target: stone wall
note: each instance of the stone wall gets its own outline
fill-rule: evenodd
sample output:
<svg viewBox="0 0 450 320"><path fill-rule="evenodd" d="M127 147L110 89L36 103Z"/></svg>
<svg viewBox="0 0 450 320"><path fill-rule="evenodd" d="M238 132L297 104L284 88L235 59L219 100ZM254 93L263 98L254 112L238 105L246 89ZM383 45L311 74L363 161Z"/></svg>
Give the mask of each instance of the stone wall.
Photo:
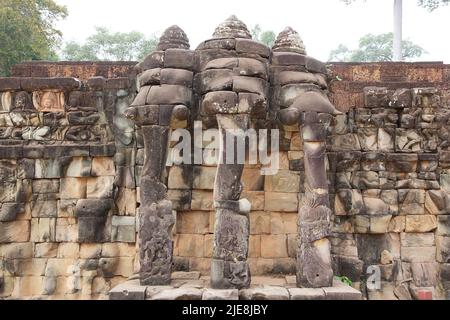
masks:
<svg viewBox="0 0 450 320"><path fill-rule="evenodd" d="M24 298L34 296L45 296L51 298L105 298L111 287L127 279L133 272L133 266L136 249L134 159L135 142L134 126L122 115L135 96L129 77L116 77L130 72L130 64L113 65L99 64L54 64L38 65L34 63L16 66L13 73L24 77L14 77L0 80L1 101L0 112L0 297ZM98 73L112 78L91 77ZM80 77L83 81L72 77Z"/></svg>
<svg viewBox="0 0 450 320"><path fill-rule="evenodd" d="M93 77L103 77L107 79L124 77L125 78L131 78L134 71L133 69L137 62L104 62L100 61L90 62L57 62L34 61L18 64L12 67L12 77L73 77L82 80L87 80Z"/></svg>
<svg viewBox="0 0 450 320"><path fill-rule="evenodd" d="M333 225L335 234L332 238L335 275L349 277L357 287L365 284L368 266L377 266L381 269L382 290L368 290L368 297L396 299L408 284L416 295L433 293L435 297L445 297L448 284L440 282L439 274L443 280L448 281L448 223L446 202L448 197L448 121L450 113L449 67L439 63L336 64L332 66L331 99L345 114L337 117L337 122L329 136L328 165L331 199L334 209ZM300 133L291 127L284 127L281 140L280 171L276 176L261 176L258 166L247 166L243 174L244 196L252 202L249 264L253 275L295 273L296 224L299 201L296 191L304 185L303 153ZM176 200L182 190L192 190L191 211L178 212L175 254L175 265L180 270L198 270L208 274L213 242L214 216L212 196L215 167L194 167L192 180L181 168L173 167L169 173L169 185Z"/></svg>
<svg viewBox="0 0 450 320"><path fill-rule="evenodd" d="M450 113L449 67L438 63L387 64L338 64L333 67L334 76L343 81L333 81L331 87L334 103L342 110L349 111L343 116L338 116L336 125L330 137L329 163L335 192L334 205L334 225L336 236L332 239L337 274L345 275L354 281L367 279L367 267L376 265L381 269L382 291L367 290L369 299L405 297L408 286L414 298L428 296L448 298L448 253L449 230L447 202L448 194L448 121Z"/></svg>
<svg viewBox="0 0 450 320"><path fill-rule="evenodd" d="M16 66L13 71L15 78L1 79L2 104L0 110L0 258L0 297L48 296L52 298L104 298L110 288L132 276L136 269L136 220L139 210L139 175L144 160L142 136L123 115L135 96L133 64L65 63L50 64L34 63ZM349 277L364 293L368 267L376 265L381 269L382 291L367 290L369 299L405 297L408 285L417 297L432 294L437 298L445 297L449 281L450 224L449 220L450 160L448 121L450 114L450 66L439 63L402 63L340 64L331 65L330 99L344 114L337 117L328 139L328 167L333 218L332 251L336 275ZM253 203L250 221L249 265L253 275L295 274L295 267L298 206L302 199L297 196L304 184L303 151L299 132L294 127L280 127L280 170L276 176L261 176L260 165L246 165L243 176L244 190L242 197ZM214 165L172 166L167 171L168 194L177 212L174 240L175 271L201 271L204 276L209 274L212 252L214 223L213 188L216 169ZM52 108L47 108L43 102L45 91L57 97Z"/></svg>

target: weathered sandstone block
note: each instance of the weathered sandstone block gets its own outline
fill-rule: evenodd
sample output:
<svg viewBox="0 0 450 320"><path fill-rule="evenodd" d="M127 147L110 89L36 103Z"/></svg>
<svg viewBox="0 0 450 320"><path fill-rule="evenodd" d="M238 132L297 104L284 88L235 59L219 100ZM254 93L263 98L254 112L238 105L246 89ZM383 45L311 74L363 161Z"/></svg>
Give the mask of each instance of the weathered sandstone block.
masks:
<svg viewBox="0 0 450 320"><path fill-rule="evenodd" d="M0 243L28 242L30 238L30 221L15 221L13 222L0 222Z"/></svg>
<svg viewBox="0 0 450 320"><path fill-rule="evenodd" d="M104 199L90 199L88 200L78 200L76 208L76 214L78 218L78 240L83 243L88 243L103 242L109 239L111 233L107 230L106 223L107 217L113 205L112 200Z"/></svg>

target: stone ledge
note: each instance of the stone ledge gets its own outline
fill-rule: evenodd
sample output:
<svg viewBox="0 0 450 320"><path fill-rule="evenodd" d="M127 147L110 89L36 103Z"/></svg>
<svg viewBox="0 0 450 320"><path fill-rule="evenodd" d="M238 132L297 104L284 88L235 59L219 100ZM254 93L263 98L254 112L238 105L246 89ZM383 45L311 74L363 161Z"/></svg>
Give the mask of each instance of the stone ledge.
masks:
<svg viewBox="0 0 450 320"><path fill-rule="evenodd" d="M262 283L252 286L248 289L239 290L235 289L221 290L212 289L208 287L209 281L206 276L198 279L191 279L195 272L183 277L178 271L177 275L178 279L173 280L170 286L141 286L138 280L130 280L117 286L110 291L109 296L109 300L192 300L196 301L203 300L361 300L362 296L361 292L349 286L338 281L334 281L333 287L325 288L294 288L289 282L282 286L267 285ZM181 278L191 278L183 281Z"/></svg>
<svg viewBox="0 0 450 320"><path fill-rule="evenodd" d="M126 282L117 286L111 290L110 289L109 296L109 300L145 300L147 287L139 285L139 280L132 280L127 282Z"/></svg>
<svg viewBox="0 0 450 320"><path fill-rule="evenodd" d="M44 144L36 145L38 144L23 145L20 140L20 144L12 145L0 145L0 159L18 159L22 158L37 159L55 159L61 157L111 157L115 155L116 151L116 147L114 143L99 144L80 142L77 144L70 144L66 143L60 144L50 144L55 141L48 141L49 144Z"/></svg>

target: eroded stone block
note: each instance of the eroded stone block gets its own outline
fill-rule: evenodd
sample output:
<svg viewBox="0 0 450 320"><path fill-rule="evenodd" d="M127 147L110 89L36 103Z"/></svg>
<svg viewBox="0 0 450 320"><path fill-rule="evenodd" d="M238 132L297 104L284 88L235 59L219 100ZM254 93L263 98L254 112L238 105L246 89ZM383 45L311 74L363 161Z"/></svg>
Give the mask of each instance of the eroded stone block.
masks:
<svg viewBox="0 0 450 320"><path fill-rule="evenodd" d="M338 135L331 138L332 140L331 145L332 151L359 151L361 150L361 146L357 135L355 134L346 134L344 135Z"/></svg>
<svg viewBox="0 0 450 320"><path fill-rule="evenodd" d="M425 107L438 107L441 101L437 88L430 87L428 88L414 88L412 91L412 98L413 106L418 107L424 108Z"/></svg>
<svg viewBox="0 0 450 320"><path fill-rule="evenodd" d="M195 288L179 288L175 289L169 289L163 290L151 296L150 300L200 300L202 299L203 291L199 289Z"/></svg>
<svg viewBox="0 0 450 320"><path fill-rule="evenodd" d="M190 106L192 98L192 90L184 86L176 85L164 85L160 86L152 86L149 91L146 100L146 105L176 105L180 104Z"/></svg>
<svg viewBox="0 0 450 320"><path fill-rule="evenodd" d="M436 216L430 215L409 215L407 216L406 217L406 232L429 232L435 230L437 227L437 221Z"/></svg>
<svg viewBox="0 0 450 320"><path fill-rule="evenodd" d="M76 214L78 218L78 240L82 243L88 243L103 242L109 239L109 233L106 224L108 214L114 205L112 200L106 199L89 199L85 200L78 200L76 208Z"/></svg>
<svg viewBox="0 0 450 320"><path fill-rule="evenodd" d="M30 221L14 221L12 222L0 222L0 243L6 243L25 242L29 241L30 237Z"/></svg>
<svg viewBox="0 0 450 320"><path fill-rule="evenodd" d="M239 300L239 290L235 289L224 289L226 290L211 289L207 288L203 292L202 300Z"/></svg>
<svg viewBox="0 0 450 320"><path fill-rule="evenodd" d="M4 203L0 204L0 222L10 222L15 220L18 215L25 213L26 208L24 204L22 203Z"/></svg>
<svg viewBox="0 0 450 320"><path fill-rule="evenodd" d="M44 242L56 242L56 218L33 218L31 221L31 234L30 241L35 243Z"/></svg>
<svg viewBox="0 0 450 320"><path fill-rule="evenodd" d="M363 151L376 151L378 148L378 131L380 131L376 128L359 128L358 131L358 137L361 147Z"/></svg>
<svg viewBox="0 0 450 320"><path fill-rule="evenodd" d="M46 199L43 201L36 201L32 203L31 212L32 217L41 218L56 217L57 215L57 200Z"/></svg>
<svg viewBox="0 0 450 320"><path fill-rule="evenodd" d="M436 247L434 246L432 247L402 247L402 261L409 262L415 262L419 263L434 262L436 259Z"/></svg>
<svg viewBox="0 0 450 320"><path fill-rule="evenodd" d="M336 196L334 206L336 216L337 215L353 215L365 212L365 207L361 193L359 190L351 189L343 189L345 190L340 190L336 192Z"/></svg>
<svg viewBox="0 0 450 320"><path fill-rule="evenodd" d="M74 157L67 167L65 174L66 177L87 177L91 175L91 159L89 158Z"/></svg>
<svg viewBox="0 0 450 320"><path fill-rule="evenodd" d="M100 176L102 177L90 178L87 179L86 191L86 195L88 199L105 199L112 198L113 194L114 184L114 176Z"/></svg>
<svg viewBox="0 0 450 320"><path fill-rule="evenodd" d="M436 237L436 241L437 257L436 255L437 261L438 261L442 263L449 263L450 261L450 237L444 236L438 236Z"/></svg>
<svg viewBox="0 0 450 320"><path fill-rule="evenodd" d="M381 87L368 87L364 88L364 95L365 107L370 108L372 108L387 107L389 99L388 98L388 92L387 88Z"/></svg>
<svg viewBox="0 0 450 320"><path fill-rule="evenodd" d="M146 300L146 287L141 285L137 282L129 281L129 282L121 284L109 291L109 300Z"/></svg>
<svg viewBox="0 0 450 320"><path fill-rule="evenodd" d="M424 202L425 204L425 191L418 189L408 189L406 190L399 190L399 194L400 214L407 215L421 215L425 213Z"/></svg>
<svg viewBox="0 0 450 320"><path fill-rule="evenodd" d="M112 158L108 157L94 157L92 161L91 176L114 176L115 174L115 168L114 161Z"/></svg>
<svg viewBox="0 0 450 320"><path fill-rule="evenodd" d="M450 216L444 215L440 215L442 216L438 216L438 220L437 233L439 235L446 236L450 236Z"/></svg>
<svg viewBox="0 0 450 320"><path fill-rule="evenodd" d="M387 171L396 172L416 172L417 168L418 156L417 154L397 154L389 153L386 157L386 167Z"/></svg>
<svg viewBox="0 0 450 320"><path fill-rule="evenodd" d="M112 225L111 240L115 242L123 242L134 243L136 240L136 221L135 217L117 216L112 216Z"/></svg>
<svg viewBox="0 0 450 320"><path fill-rule="evenodd" d="M78 242L78 229L77 220L73 218L58 218L56 224L56 241L59 242Z"/></svg>
<svg viewBox="0 0 450 320"><path fill-rule="evenodd" d="M86 198L86 194L87 180L86 178L64 178L60 180L60 195L61 199L81 199Z"/></svg>
<svg viewBox="0 0 450 320"><path fill-rule="evenodd" d="M282 212L297 212L299 203L298 195L294 193L283 193L265 192L265 211Z"/></svg>
<svg viewBox="0 0 450 320"><path fill-rule="evenodd" d="M264 186L265 191L270 192L298 193L300 189L300 176L294 172L285 170L281 170L275 175L270 175L265 177L265 188Z"/></svg>
<svg viewBox="0 0 450 320"><path fill-rule="evenodd" d="M362 296L361 292L349 286L345 285L336 285L332 287L323 288L323 289L325 293L325 299L328 300L361 300Z"/></svg>
<svg viewBox="0 0 450 320"><path fill-rule="evenodd" d="M402 233L401 236L401 245L404 247L418 247L433 246L435 243L435 237L434 233Z"/></svg>
<svg viewBox="0 0 450 320"><path fill-rule="evenodd" d="M266 286L264 287L260 287L248 289L240 290L239 295L240 300L289 300L289 293L287 289L282 287Z"/></svg>
<svg viewBox="0 0 450 320"><path fill-rule="evenodd" d="M418 152L421 150L422 140L423 139L421 135L415 130L396 129L396 150L400 152Z"/></svg>

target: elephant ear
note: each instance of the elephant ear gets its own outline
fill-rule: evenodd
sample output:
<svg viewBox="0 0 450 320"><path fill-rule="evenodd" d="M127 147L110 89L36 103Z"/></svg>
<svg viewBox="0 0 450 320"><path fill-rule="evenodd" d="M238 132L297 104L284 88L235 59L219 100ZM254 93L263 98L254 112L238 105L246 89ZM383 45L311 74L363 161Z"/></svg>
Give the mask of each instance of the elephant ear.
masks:
<svg viewBox="0 0 450 320"><path fill-rule="evenodd" d="M301 112L311 112L326 113L334 115L338 115L342 113L334 107L334 106L324 94L314 91L309 91L299 94L299 95L294 102L291 107L296 109Z"/></svg>

